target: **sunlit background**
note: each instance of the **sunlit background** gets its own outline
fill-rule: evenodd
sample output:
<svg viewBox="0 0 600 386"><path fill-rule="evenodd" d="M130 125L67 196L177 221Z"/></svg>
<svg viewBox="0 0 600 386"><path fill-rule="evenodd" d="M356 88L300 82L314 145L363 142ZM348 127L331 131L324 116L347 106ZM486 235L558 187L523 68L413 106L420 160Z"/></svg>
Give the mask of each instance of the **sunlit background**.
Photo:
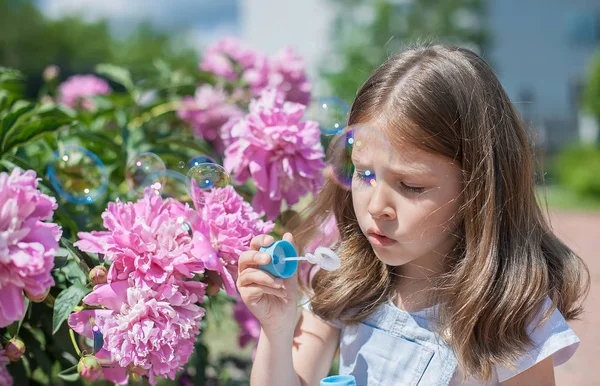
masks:
<svg viewBox="0 0 600 386"><path fill-rule="evenodd" d="M21 70L26 75L26 94L33 99L44 90L44 70L50 65L58 65L60 82L74 74L93 73L97 63L110 63L128 67L134 76L143 77L159 61L190 71L196 71L204 50L222 38L233 35L255 50L272 55L289 45L303 59L316 96L340 98L350 105L357 90L373 69L390 55L416 42L440 41L465 46L477 52L492 65L530 130L540 166L537 177L541 202L548 203L554 227L559 235L587 261L592 274L592 293L587 302L588 310L582 321L571 324L583 341L574 359L556 370L558 385L598 385L600 381L595 369L600 366L600 338L597 331L600 324L600 265L596 256L600 246L600 147L598 124L600 118L600 0L464 0L442 1L418 0L373 1L361 0L0 0L0 65ZM214 343L211 355L219 356L237 352L236 325L232 322L210 328ZM228 376L234 384L244 384L232 366Z"/></svg>

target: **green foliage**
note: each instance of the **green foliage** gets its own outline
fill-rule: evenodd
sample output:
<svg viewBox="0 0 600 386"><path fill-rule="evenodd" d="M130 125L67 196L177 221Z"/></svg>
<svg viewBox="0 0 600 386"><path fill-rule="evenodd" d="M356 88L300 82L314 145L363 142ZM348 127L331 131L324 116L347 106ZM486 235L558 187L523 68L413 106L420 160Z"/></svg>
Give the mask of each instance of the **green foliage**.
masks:
<svg viewBox="0 0 600 386"><path fill-rule="evenodd" d="M583 197L597 198L600 199L600 148L593 146L576 145L578 146L565 147L557 157L555 166L559 182L566 187Z"/></svg>
<svg viewBox="0 0 600 386"><path fill-rule="evenodd" d="M334 52L327 56L323 65L323 74L331 88L333 94L349 102L353 100L356 93L372 71L390 56L413 43L435 41L465 45L481 50L488 42L489 38L483 26L484 0L453 0L440 2L431 0L388 1L378 0L331 0L336 12L337 17L332 30Z"/></svg>
<svg viewBox="0 0 600 386"><path fill-rule="evenodd" d="M0 0L0 65L20 69L28 80L27 95L35 96L42 84L41 74L44 68L51 64L58 65L64 77L76 73L92 72L96 63L110 63L128 67L133 73L144 75L153 72L153 61L159 59L164 60L169 64L190 70L197 67L197 55L191 48L176 45L170 36L157 31L148 24L142 24L128 36L123 39L112 37L107 21L87 22L78 17L71 16L58 19L46 19L35 6L33 0Z"/></svg>
<svg viewBox="0 0 600 386"><path fill-rule="evenodd" d="M595 55L590 64L588 78L584 89L583 100L584 104L592 113L599 122L600 120L600 46L597 50Z"/></svg>

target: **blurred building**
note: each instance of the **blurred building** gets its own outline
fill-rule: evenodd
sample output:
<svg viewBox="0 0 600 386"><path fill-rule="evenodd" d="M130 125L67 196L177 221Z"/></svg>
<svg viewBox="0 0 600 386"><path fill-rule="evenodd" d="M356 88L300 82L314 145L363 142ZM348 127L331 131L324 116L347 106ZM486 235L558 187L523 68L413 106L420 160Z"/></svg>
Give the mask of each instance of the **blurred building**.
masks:
<svg viewBox="0 0 600 386"><path fill-rule="evenodd" d="M525 119L537 129L540 140L550 152L555 150L560 146L578 139L581 125L583 131L589 134L590 121L580 111L579 102L589 63L595 51L600 45L600 0L489 0L489 25L493 41L490 51L486 56L491 59L498 74L511 99L516 102Z"/></svg>
<svg viewBox="0 0 600 386"><path fill-rule="evenodd" d="M517 105L527 122L536 128L538 141L550 151L556 150L559 146L578 139L579 127L588 139L594 131L593 123L580 113L579 100L588 65L596 48L600 46L600 0L488 0L488 18L486 22L493 38L489 48L480 54L493 65L511 98ZM331 28L335 14L328 0L239 0L240 37L255 48L271 53L284 46L291 45L303 56L314 79L319 64L331 55ZM406 5L411 0L393 0L401 5Z"/></svg>

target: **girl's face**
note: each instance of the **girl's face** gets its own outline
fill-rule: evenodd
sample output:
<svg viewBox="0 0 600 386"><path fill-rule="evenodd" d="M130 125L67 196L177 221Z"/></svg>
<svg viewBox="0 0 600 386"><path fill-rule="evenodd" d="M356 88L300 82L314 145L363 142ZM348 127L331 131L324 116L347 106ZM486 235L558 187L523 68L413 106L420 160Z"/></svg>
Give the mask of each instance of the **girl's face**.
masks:
<svg viewBox="0 0 600 386"><path fill-rule="evenodd" d="M459 198L462 188L460 168L451 160L444 157L425 152L408 144L400 148L392 148L387 139L378 131L370 129L366 126L354 131L352 158L355 169L352 181L352 196L355 213L362 231L369 241L377 257L383 262L391 266L402 266L401 271L403 275L418 277L427 276L440 270L442 257L450 252L456 242L453 235L458 225L457 212L460 205Z"/></svg>

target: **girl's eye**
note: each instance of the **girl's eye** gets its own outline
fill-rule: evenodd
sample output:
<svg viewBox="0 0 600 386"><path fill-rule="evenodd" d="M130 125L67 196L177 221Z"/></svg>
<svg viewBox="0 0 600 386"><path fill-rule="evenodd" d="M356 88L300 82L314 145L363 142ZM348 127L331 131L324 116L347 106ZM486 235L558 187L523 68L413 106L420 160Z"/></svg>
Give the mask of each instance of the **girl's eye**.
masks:
<svg viewBox="0 0 600 386"><path fill-rule="evenodd" d="M358 179L365 182L369 182L375 180L375 174L371 170L367 170L363 171L355 170L356 175Z"/></svg>
<svg viewBox="0 0 600 386"><path fill-rule="evenodd" d="M402 182L401 183L401 187L406 191L413 193L422 193L426 190L425 189L424 187L419 187L411 186L407 185Z"/></svg>

